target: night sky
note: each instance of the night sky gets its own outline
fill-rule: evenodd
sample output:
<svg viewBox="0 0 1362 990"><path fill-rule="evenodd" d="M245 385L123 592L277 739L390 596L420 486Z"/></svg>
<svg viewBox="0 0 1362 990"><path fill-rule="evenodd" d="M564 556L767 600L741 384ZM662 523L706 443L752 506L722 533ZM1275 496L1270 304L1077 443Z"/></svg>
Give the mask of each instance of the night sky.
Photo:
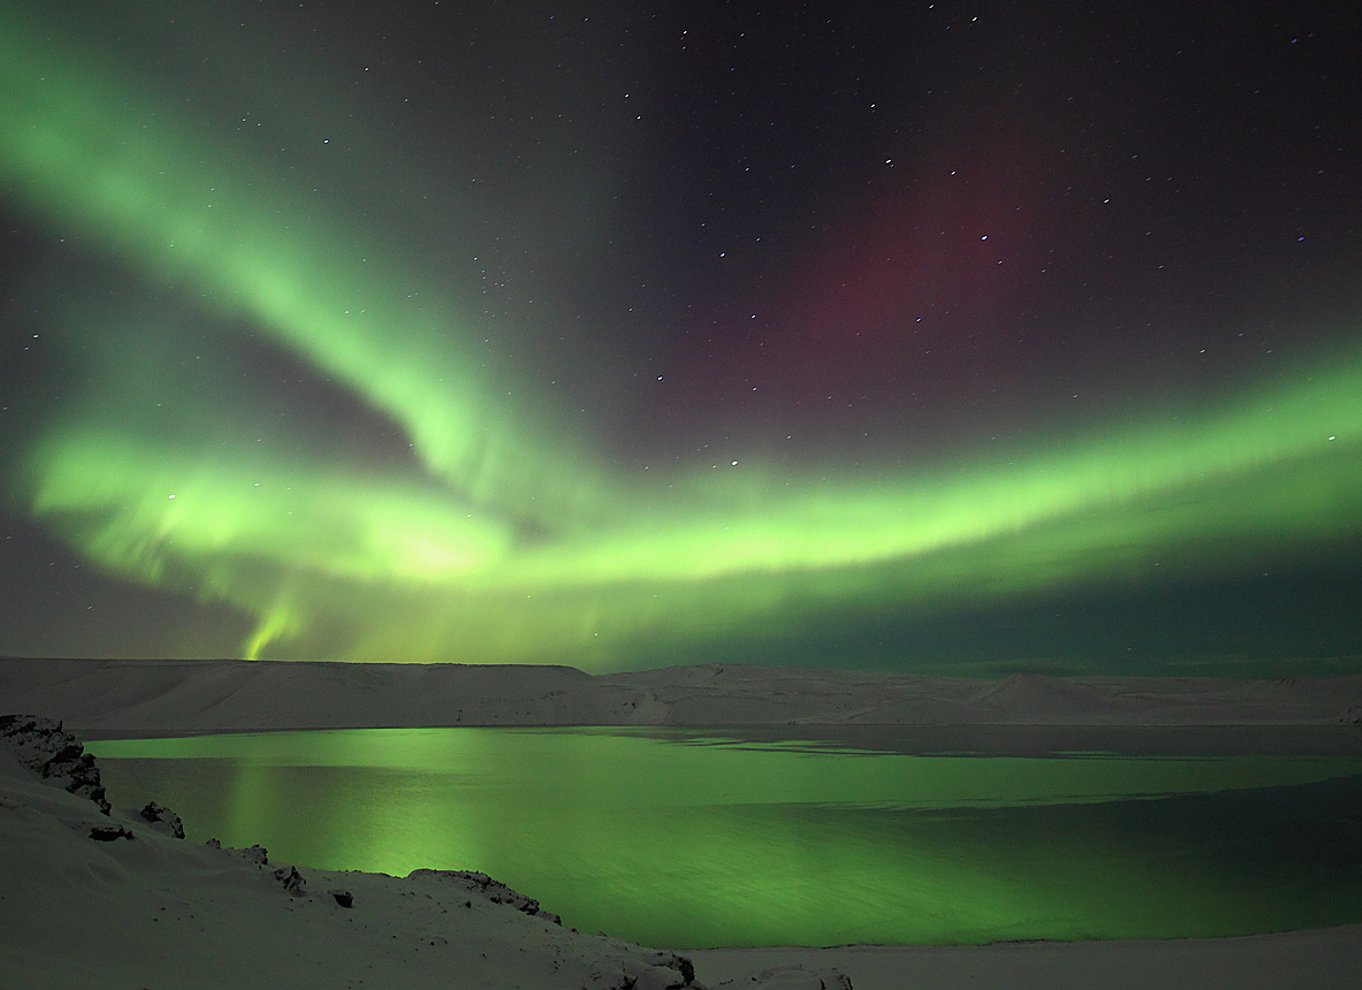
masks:
<svg viewBox="0 0 1362 990"><path fill-rule="evenodd" d="M1359 16L1348 3L688 3L18 2L0 8L0 654L79 656L198 656L573 663L590 671L716 660L913 671L1316 672L1353 668L1362 654L1362 81Z"/></svg>

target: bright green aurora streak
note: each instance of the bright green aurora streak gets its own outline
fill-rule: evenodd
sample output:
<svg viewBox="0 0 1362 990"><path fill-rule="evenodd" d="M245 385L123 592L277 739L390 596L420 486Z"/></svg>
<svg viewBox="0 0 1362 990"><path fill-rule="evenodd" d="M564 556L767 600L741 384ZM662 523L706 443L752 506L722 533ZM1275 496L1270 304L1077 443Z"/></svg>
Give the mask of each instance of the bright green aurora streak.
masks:
<svg viewBox="0 0 1362 990"><path fill-rule="evenodd" d="M570 661L601 668L619 664L651 638L696 645L778 627L800 614L846 601L931 609L1081 583L1133 581L1169 555L1207 573L1362 531L1362 353L1336 354L1286 381L1226 401L987 456L852 476L743 463L740 471L653 472L647 484L615 474L545 407L507 397L515 369L492 367L472 345L477 326L388 237L298 194L277 162L218 136L120 71L12 15L0 36L0 172L32 219L75 229L122 264L214 316L196 322L195 332L243 319L404 430L421 471L365 472L244 433L203 441L204 430L235 412L231 396L208 397L171 431L137 410L151 371L112 342L90 364L91 387L62 407L27 446L13 498L100 567L126 578L233 604L256 619L244 655L324 639L352 659ZM60 309L58 319L117 326L125 314L94 313L89 299ZM170 336L189 337L183 306L166 319Z"/></svg>

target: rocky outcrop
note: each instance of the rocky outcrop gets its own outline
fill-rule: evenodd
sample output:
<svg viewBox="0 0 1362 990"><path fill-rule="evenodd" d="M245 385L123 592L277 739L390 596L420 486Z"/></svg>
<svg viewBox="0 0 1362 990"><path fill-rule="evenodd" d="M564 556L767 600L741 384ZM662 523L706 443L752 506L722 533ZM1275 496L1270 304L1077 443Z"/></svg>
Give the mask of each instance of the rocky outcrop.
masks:
<svg viewBox="0 0 1362 990"><path fill-rule="evenodd" d="M11 749L23 765L43 777L53 780L70 792L93 801L106 816L111 810L93 756L84 752L83 745L71 735L63 731L61 722L33 715L11 714L0 716L0 741Z"/></svg>
<svg viewBox="0 0 1362 990"><path fill-rule="evenodd" d="M659 951L645 961L647 966L632 978L636 981L629 985L641 990L681 990L681 988L699 988L694 979L694 966L690 960L670 952Z"/></svg>
<svg viewBox="0 0 1362 990"><path fill-rule="evenodd" d="M183 839L185 835L182 819L168 808L152 800L138 812L142 818L151 824L155 828L178 839Z"/></svg>
<svg viewBox="0 0 1362 990"><path fill-rule="evenodd" d="M295 866L279 867L274 872L274 877L288 893L296 897L304 897L308 894L305 879Z"/></svg>
<svg viewBox="0 0 1362 990"><path fill-rule="evenodd" d="M558 915L542 910L539 901L519 893L484 873L465 871L454 871L431 869L418 869L408 874L408 879L433 879L451 882L476 892L493 903L510 905L525 914L544 919L561 926L561 919Z"/></svg>
<svg viewBox="0 0 1362 990"><path fill-rule="evenodd" d="M97 825L90 827L89 838L99 841L113 841L120 839L132 840L136 837L131 831L120 825Z"/></svg>
<svg viewBox="0 0 1362 990"><path fill-rule="evenodd" d="M696 982L694 966L689 959L668 951L653 951L613 940L602 940L613 949L608 949L590 986L606 990L703 990L703 985ZM511 906L525 915L546 920L556 926L562 926L559 916L543 910L537 900L524 895L480 872L417 869L406 876L409 882L449 885L466 891L494 904ZM463 901L464 907L472 907L472 899Z"/></svg>
<svg viewBox="0 0 1362 990"><path fill-rule="evenodd" d="M227 854L254 864L258 867L267 866L269 862L266 849L258 844L245 848L223 846L216 837L206 840L205 845L210 848L219 850Z"/></svg>
<svg viewBox="0 0 1362 990"><path fill-rule="evenodd" d="M705 990L705 985L695 981L693 965L690 960L670 952L642 950L638 947L628 946L631 951L603 961L605 965L593 975L587 986L601 990Z"/></svg>
<svg viewBox="0 0 1362 990"><path fill-rule="evenodd" d="M813 971L799 965L764 970L750 978L751 984L766 990L853 990L852 982L847 976L832 968L823 968Z"/></svg>

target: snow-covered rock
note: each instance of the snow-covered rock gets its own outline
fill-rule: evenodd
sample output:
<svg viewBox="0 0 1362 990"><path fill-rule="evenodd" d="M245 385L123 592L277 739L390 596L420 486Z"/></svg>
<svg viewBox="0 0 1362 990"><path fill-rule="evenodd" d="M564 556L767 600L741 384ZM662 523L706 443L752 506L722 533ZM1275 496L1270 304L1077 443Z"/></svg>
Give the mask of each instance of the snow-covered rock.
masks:
<svg viewBox="0 0 1362 990"><path fill-rule="evenodd" d="M146 804L139 812L141 818L148 822L155 828L178 839L183 839L185 835L182 819L169 808L153 801Z"/></svg>
<svg viewBox="0 0 1362 990"><path fill-rule="evenodd" d="M93 756L84 752L84 747L75 737L63 731L61 722L38 716L19 714L0 715L0 742L9 747L21 763L41 776L54 781L70 792L93 801L106 816L111 810Z"/></svg>

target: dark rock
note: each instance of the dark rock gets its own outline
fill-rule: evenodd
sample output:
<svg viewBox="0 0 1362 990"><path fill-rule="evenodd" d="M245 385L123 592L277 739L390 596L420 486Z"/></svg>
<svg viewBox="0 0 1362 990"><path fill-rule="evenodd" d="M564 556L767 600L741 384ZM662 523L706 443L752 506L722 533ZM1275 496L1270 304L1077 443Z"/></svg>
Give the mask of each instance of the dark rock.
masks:
<svg viewBox="0 0 1362 990"><path fill-rule="evenodd" d="M334 889L329 891L329 893L340 907L349 909L353 907L353 895L349 890Z"/></svg>
<svg viewBox="0 0 1362 990"><path fill-rule="evenodd" d="M119 839L133 840L135 836L131 831L122 826L112 825L97 825L92 827L89 834L90 838L99 841L113 841Z"/></svg>
<svg viewBox="0 0 1362 990"><path fill-rule="evenodd" d="M157 826L177 839L183 839L185 834L181 818L168 808L155 802L150 802L140 810L140 814L143 819Z"/></svg>
<svg viewBox="0 0 1362 990"><path fill-rule="evenodd" d="M230 847L223 846L216 837L208 839L205 843L207 847L219 850L260 866L268 866L267 850L262 846L255 844L248 848Z"/></svg>
<svg viewBox="0 0 1362 990"><path fill-rule="evenodd" d="M694 977L694 966L690 960L670 952L658 951L649 959L647 968L632 977L638 990L681 990L695 986Z"/></svg>
<svg viewBox="0 0 1362 990"><path fill-rule="evenodd" d="M43 777L55 780L69 792L92 800L106 816L111 812L93 755L84 752L82 743L63 730L59 721L31 715L10 714L0 716L0 742L8 746L24 766Z"/></svg>
<svg viewBox="0 0 1362 990"><path fill-rule="evenodd" d="M749 979L753 985L771 990L854 990L851 980L844 974L834 968L820 967L814 970L807 969L801 965L765 969Z"/></svg>
<svg viewBox="0 0 1362 990"><path fill-rule="evenodd" d="M281 867L273 872L274 877L290 895L301 897L307 894L305 879L294 866Z"/></svg>
<svg viewBox="0 0 1362 990"><path fill-rule="evenodd" d="M521 894L483 873L467 871L453 871L430 869L418 869L408 874L408 879L430 878L451 881L469 890L475 890L492 903L510 905L523 913L550 921L556 925L561 925L561 919L558 915L542 910L538 901Z"/></svg>
<svg viewBox="0 0 1362 990"><path fill-rule="evenodd" d="M599 983L593 985L607 986L612 990L703 990L702 985L695 983L693 966L689 960L669 952L654 952L642 959L634 955L613 958L611 962L620 969L618 976L611 976L609 984Z"/></svg>

